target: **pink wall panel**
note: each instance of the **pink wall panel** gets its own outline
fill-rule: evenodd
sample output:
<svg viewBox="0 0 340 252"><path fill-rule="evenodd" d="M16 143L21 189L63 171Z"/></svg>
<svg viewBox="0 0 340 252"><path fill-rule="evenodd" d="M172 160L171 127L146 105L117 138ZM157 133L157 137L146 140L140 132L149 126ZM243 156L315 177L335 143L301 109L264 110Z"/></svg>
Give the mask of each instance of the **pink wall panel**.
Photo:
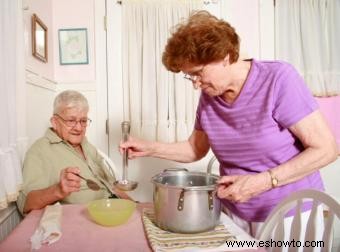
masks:
<svg viewBox="0 0 340 252"><path fill-rule="evenodd" d="M54 61L55 65L54 78L58 83L73 83L90 82L95 80L95 68L94 45L95 45L94 38L94 34L95 30L94 25L94 0L53 0L53 34L55 42L54 49L55 54ZM58 29L69 29L71 28L87 28L89 61L89 64L79 65L60 65L59 60L59 52Z"/></svg>
<svg viewBox="0 0 340 252"><path fill-rule="evenodd" d="M321 111L325 117L336 138L339 148L340 150L340 96L333 96L335 97L316 98L320 106Z"/></svg>
<svg viewBox="0 0 340 252"><path fill-rule="evenodd" d="M53 30L53 21L51 13L52 13L52 5L51 1L41 0L32 0L26 3L28 8L24 13L24 27L25 49L25 57L27 68L32 71L48 79L53 80L54 74L54 53L53 49L54 45ZM48 62L43 62L36 58L32 56L32 50L31 19L33 14L36 14L47 27L48 29Z"/></svg>

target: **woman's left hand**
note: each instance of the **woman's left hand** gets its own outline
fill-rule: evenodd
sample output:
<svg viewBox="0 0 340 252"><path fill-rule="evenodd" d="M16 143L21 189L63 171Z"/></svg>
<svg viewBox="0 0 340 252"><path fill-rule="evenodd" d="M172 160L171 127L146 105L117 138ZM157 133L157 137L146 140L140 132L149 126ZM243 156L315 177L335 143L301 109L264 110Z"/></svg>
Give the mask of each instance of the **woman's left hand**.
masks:
<svg viewBox="0 0 340 252"><path fill-rule="evenodd" d="M218 182L217 195L219 198L223 198L233 202L239 202L239 203L248 201L251 198L265 191L271 189L271 181L270 176L268 172L263 172L258 174L252 175L235 175L225 176L221 177Z"/></svg>

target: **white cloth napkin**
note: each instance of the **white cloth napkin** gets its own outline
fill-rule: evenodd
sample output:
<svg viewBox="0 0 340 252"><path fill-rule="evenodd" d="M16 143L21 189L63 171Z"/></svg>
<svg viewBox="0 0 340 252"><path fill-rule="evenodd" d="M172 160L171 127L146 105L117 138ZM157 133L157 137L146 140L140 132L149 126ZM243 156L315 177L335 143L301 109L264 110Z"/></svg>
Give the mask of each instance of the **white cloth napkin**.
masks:
<svg viewBox="0 0 340 252"><path fill-rule="evenodd" d="M55 242L59 240L62 234L61 231L61 223L62 211L62 207L58 201L56 204L46 206L45 210L37 228L35 232L31 238L31 246L32 250L36 250L40 248L44 244L50 244Z"/></svg>

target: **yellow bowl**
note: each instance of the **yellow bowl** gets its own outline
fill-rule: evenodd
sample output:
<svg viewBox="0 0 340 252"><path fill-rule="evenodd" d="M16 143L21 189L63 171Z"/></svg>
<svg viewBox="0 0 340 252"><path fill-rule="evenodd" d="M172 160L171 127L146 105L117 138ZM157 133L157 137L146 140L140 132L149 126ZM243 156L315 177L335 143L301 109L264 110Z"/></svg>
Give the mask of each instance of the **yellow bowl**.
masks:
<svg viewBox="0 0 340 252"><path fill-rule="evenodd" d="M120 225L126 222L130 217L136 208L136 203L132 201L123 199L101 199L90 202L87 206L88 212L92 219L97 223L104 226L115 226Z"/></svg>

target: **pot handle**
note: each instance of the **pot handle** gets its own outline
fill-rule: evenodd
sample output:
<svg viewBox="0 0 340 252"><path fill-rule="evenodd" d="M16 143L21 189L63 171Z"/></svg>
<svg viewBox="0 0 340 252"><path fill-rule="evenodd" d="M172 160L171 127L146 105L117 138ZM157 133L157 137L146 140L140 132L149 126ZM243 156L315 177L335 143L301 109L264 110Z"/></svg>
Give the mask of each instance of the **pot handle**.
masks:
<svg viewBox="0 0 340 252"><path fill-rule="evenodd" d="M184 194L185 190L183 188L180 194L177 207L178 211L182 211L184 207Z"/></svg>
<svg viewBox="0 0 340 252"><path fill-rule="evenodd" d="M215 191L209 191L208 194L208 202L209 210L213 210L214 207L213 202L213 193L214 195Z"/></svg>
<svg viewBox="0 0 340 252"><path fill-rule="evenodd" d="M184 171L188 172L188 169L184 168L168 168L162 171L165 172L175 172Z"/></svg>
<svg viewBox="0 0 340 252"><path fill-rule="evenodd" d="M180 193L179 199L178 202L177 209L178 211L182 211L184 207L184 199L185 189L182 189ZM214 206L213 198L213 194L217 192L214 190L211 191L208 191L208 204L209 210L213 210Z"/></svg>

